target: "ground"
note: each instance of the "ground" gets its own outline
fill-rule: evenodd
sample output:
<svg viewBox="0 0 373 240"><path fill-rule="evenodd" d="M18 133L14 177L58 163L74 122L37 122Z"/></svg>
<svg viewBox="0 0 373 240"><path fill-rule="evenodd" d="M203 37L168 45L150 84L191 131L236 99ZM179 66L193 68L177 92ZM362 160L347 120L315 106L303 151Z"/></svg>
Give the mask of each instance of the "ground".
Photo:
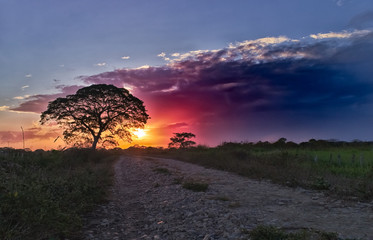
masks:
<svg viewBox="0 0 373 240"><path fill-rule="evenodd" d="M259 225L273 225L287 230L312 229L329 232L337 232L340 238L373 239L373 203L348 202L325 196L320 192L307 190L299 188L290 188L273 184L267 181L256 181L230 173L211 169L175 160L145 157L134 157L122 156L115 166L115 183L111 191L111 196L109 202L98 207L98 209L87 216L83 233L86 239L200 239L248 239L247 232ZM207 191L196 192L182 187L185 182L202 183L208 183Z"/></svg>

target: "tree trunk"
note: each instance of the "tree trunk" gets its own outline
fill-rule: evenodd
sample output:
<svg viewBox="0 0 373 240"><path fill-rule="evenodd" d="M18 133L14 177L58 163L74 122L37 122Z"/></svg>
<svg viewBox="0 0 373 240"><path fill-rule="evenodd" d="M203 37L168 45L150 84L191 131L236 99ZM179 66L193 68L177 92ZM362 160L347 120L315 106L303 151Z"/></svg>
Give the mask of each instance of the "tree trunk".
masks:
<svg viewBox="0 0 373 240"><path fill-rule="evenodd" d="M92 144L92 149L95 150L96 150L97 142L98 144L99 137L96 137L95 135L94 140Z"/></svg>

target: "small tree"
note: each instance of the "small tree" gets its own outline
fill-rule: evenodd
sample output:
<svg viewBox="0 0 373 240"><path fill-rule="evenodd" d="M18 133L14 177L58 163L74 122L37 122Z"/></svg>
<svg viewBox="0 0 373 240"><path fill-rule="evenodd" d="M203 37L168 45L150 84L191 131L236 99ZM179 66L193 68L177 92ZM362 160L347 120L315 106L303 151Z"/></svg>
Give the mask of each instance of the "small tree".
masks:
<svg viewBox="0 0 373 240"><path fill-rule="evenodd" d="M195 138L195 136L193 133L183 132L181 133L174 133L174 136L170 138L171 141L168 146L169 148L173 147L178 148L182 148L182 149L190 147L195 144L197 144L193 141L191 141L191 138Z"/></svg>
<svg viewBox="0 0 373 240"><path fill-rule="evenodd" d="M112 85L100 84L79 89L75 95L69 95L64 98L58 98L48 104L47 110L42 113L40 123L44 124L49 121L53 121L62 126L64 139L68 143L74 143L74 145L79 145L91 144L92 149L96 149L98 143L113 145L118 145L116 136L126 141L131 141L131 134L130 129L135 128L143 128L149 118L142 101L130 94L129 91L123 88L118 88Z"/></svg>

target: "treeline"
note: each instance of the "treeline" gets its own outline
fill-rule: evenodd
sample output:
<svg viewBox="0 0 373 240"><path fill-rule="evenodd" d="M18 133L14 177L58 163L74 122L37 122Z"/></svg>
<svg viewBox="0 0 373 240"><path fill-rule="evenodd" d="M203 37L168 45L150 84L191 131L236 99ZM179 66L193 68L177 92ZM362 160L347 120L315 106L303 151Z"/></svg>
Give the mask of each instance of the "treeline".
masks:
<svg viewBox="0 0 373 240"><path fill-rule="evenodd" d="M311 139L306 142L297 143L289 141L285 138L281 138L274 142L265 141L251 142L225 142L215 147L210 147L205 145L201 145L189 147L189 149L200 149L200 150L212 148L221 149L232 149L236 148L255 149L298 149L319 150L323 150L331 148L349 148L364 149L373 148L373 141L364 141L356 140L348 142L349 141L329 140L321 140ZM172 150L176 148L151 147L136 145L128 148L126 151L131 153L162 152L166 150Z"/></svg>

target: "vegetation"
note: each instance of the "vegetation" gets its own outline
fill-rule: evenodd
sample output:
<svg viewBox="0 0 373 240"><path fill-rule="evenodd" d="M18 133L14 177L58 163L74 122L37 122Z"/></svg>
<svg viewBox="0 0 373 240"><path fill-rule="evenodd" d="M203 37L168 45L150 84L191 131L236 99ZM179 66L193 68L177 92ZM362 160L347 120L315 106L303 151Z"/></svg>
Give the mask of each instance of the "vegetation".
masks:
<svg viewBox="0 0 373 240"><path fill-rule="evenodd" d="M74 238L82 225L81 214L89 210L98 203L105 199L107 189L112 181L112 163L115 158L114 152L100 151L93 152L89 150L79 149L69 149L65 151L47 151L39 150L32 152L10 149L0 149L0 239L57 239Z"/></svg>
<svg viewBox="0 0 373 240"><path fill-rule="evenodd" d="M164 168L159 167L152 170L155 172L160 173L166 175L171 175L171 173L169 169L165 168Z"/></svg>
<svg viewBox="0 0 373 240"><path fill-rule="evenodd" d="M131 141L131 134L130 130L136 128L143 128L149 118L142 101L130 94L129 91L123 88L118 88L112 85L100 84L79 89L76 94L68 96L64 98L59 98L49 103L47 110L42 113L40 123L44 124L49 121L55 121L64 128L63 136L66 143L72 143L76 146L86 146L91 143L92 148L96 149L97 144L100 143L104 146L118 146L116 136L126 141Z"/></svg>
<svg viewBox="0 0 373 240"><path fill-rule="evenodd" d="M183 149L188 148L196 144L195 142L190 139L195 138L195 135L192 133L187 132L183 132L181 133L174 133L174 136L170 138L171 141L168 146L170 147L168 148L179 148Z"/></svg>
<svg viewBox="0 0 373 240"><path fill-rule="evenodd" d="M330 233L309 229L305 229L295 232L286 232L285 230L271 226L266 226L260 225L252 230L247 232L251 240L341 240L336 233Z"/></svg>
<svg viewBox="0 0 373 240"><path fill-rule="evenodd" d="M324 191L328 193L351 199L368 200L373 200L373 142L348 142L317 140L311 139L310 141L297 144L291 142L287 142L285 138L282 138L273 143L266 142L250 143L225 143L213 148L202 146L193 147L186 149L139 148L130 148L126 151L133 154L151 155L155 156L173 158L217 169L234 172L247 177L258 179L269 179L276 183L282 184L293 187L299 186Z"/></svg>
<svg viewBox="0 0 373 240"><path fill-rule="evenodd" d="M207 191L208 187L208 185L207 183L203 183L194 181L187 181L182 184L182 186L183 188L197 192L203 192Z"/></svg>

